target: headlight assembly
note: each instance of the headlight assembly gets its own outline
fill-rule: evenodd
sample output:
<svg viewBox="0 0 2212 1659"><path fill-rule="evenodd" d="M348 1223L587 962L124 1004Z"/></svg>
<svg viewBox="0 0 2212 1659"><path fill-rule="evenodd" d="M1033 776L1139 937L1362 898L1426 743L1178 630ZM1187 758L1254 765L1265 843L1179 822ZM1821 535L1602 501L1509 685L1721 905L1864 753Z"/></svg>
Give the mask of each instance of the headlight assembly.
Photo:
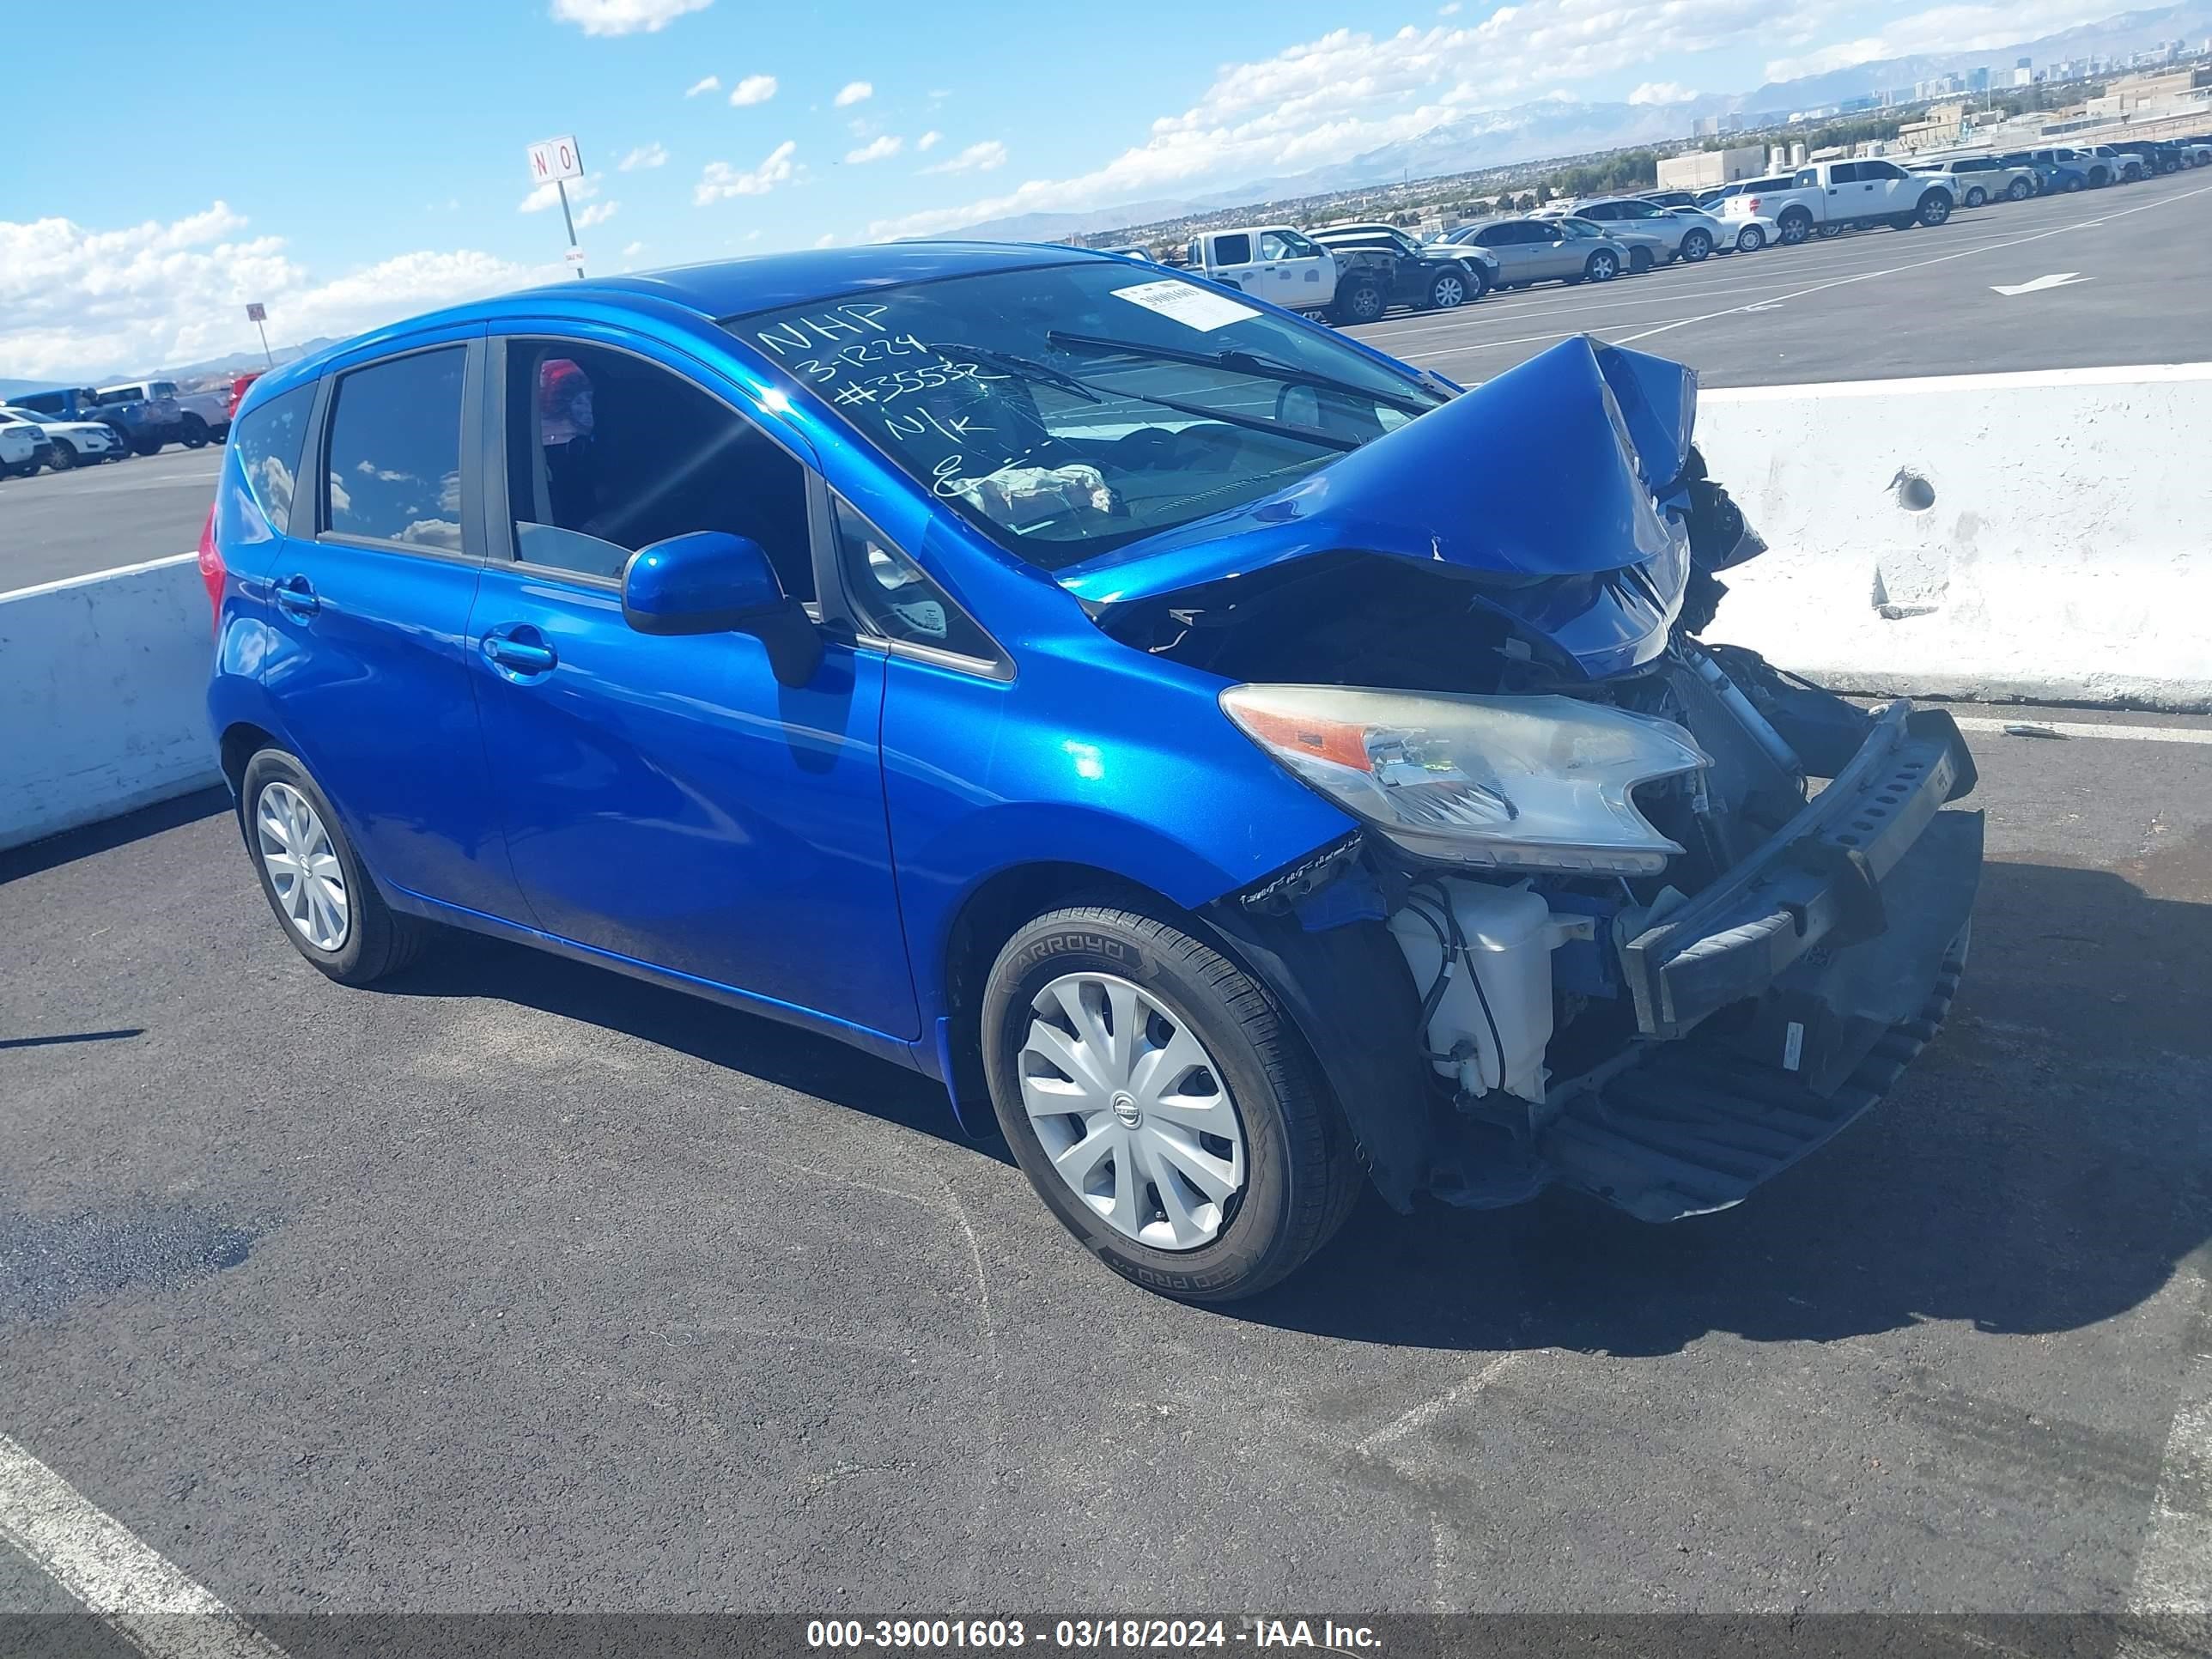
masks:
<svg viewBox="0 0 2212 1659"><path fill-rule="evenodd" d="M1633 875L1656 873L1683 848L1646 821L1630 796L1635 785L1703 769L1711 760L1680 727L1662 720L1564 697L1423 694L1316 685L1242 684L1221 694L1223 711L1264 750L1304 781L1417 856L1481 868Z"/></svg>

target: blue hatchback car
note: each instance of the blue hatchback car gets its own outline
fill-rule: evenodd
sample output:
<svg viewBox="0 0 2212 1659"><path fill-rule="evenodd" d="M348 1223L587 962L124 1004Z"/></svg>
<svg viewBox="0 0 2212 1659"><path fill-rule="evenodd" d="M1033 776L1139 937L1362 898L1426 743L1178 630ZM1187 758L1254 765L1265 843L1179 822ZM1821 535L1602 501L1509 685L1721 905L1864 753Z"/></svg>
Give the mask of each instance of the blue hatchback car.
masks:
<svg viewBox="0 0 2212 1659"><path fill-rule="evenodd" d="M1899 703L1870 714L1698 635L1723 592L1716 574L1762 549L1692 444L1694 377L1674 363L1576 338L1468 392L1255 299L1070 248L903 243L549 287L417 319L262 377L236 416L200 559L216 616L210 711L252 862L290 942L333 980L357 985L398 970L445 926L524 942L830 1036L939 1079L967 1130L1000 1129L1048 1207L1110 1267L1168 1294L1225 1301L1279 1281L1330 1237L1371 1185L1390 1203L1510 1204L1558 1182L1659 1221L1728 1206L1872 1105L1937 1025L1959 977L1980 858L1972 763L1948 715Z"/></svg>

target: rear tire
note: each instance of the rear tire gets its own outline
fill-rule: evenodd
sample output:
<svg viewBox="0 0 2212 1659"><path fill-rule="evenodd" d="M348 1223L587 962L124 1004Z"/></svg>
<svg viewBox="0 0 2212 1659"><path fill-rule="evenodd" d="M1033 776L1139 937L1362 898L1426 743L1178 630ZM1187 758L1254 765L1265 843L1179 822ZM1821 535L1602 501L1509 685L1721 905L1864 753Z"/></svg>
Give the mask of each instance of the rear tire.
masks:
<svg viewBox="0 0 2212 1659"><path fill-rule="evenodd" d="M1735 246L1739 252L1754 252L1763 249L1766 240L1765 234L1758 226L1746 226L1737 234Z"/></svg>
<svg viewBox="0 0 2212 1659"><path fill-rule="evenodd" d="M187 415L184 420L180 441L186 448L196 449L204 447L210 440L211 434L204 419L197 415Z"/></svg>
<svg viewBox="0 0 2212 1659"><path fill-rule="evenodd" d="M1337 297L1335 320L1340 323L1363 324L1379 320L1387 308L1387 299L1382 289L1371 282L1359 282Z"/></svg>
<svg viewBox="0 0 2212 1659"><path fill-rule="evenodd" d="M1109 902L1059 908L1030 921L1000 951L983 991L981 1043L995 1111L1011 1150L1048 1209L1108 1267L1145 1288L1194 1302L1222 1303L1252 1296L1280 1281L1310 1258L1356 1206L1364 1178L1353 1160L1349 1133L1304 1049L1264 989L1231 961L1170 917ZM1234 1142L1208 1135L1205 1152L1220 1164L1237 1150L1242 1181L1216 1203L1212 1236L1186 1248L1147 1243L1102 1209L1132 1181L1131 1218L1156 1239L1170 1228L1169 1204L1142 1161L1164 1162L1139 1139L1167 1126L1197 1147L1205 1131L1183 1116L1146 1115L1142 1085L1124 1089L1113 1066L1102 1068L1099 1090L1115 1089L1111 1112L1085 1105L1089 1093L1070 1090L1076 1073L1039 1054L1085 1037L1050 986L1082 988L1093 1054L1115 1054L1172 1032L1196 1057L1176 1080L1178 1098L1221 1099L1238 1136ZM1063 1139L1060 1158L1099 1134L1111 1139L1079 1190L1048 1152L1039 1128ZM1187 1218L1206 1189L1177 1182L1177 1202ZM1140 1047L1131 1072L1156 1077ZM1114 1033L1111 1023L1125 1015L1137 1023L1131 1033ZM1045 1025L1063 1035L1059 1042L1034 1035ZM1070 1113L1048 1109L1066 1097ZM1033 1116L1031 1099L1048 1109Z"/></svg>
<svg viewBox="0 0 2212 1659"><path fill-rule="evenodd" d="M2027 181L2015 179L2007 188L2005 194L2008 199L2015 203L2024 199L2031 193Z"/></svg>
<svg viewBox="0 0 2212 1659"><path fill-rule="evenodd" d="M1986 192L1979 186L1969 187L1965 198L1964 205L1969 209L1978 209L1984 205L1987 200Z"/></svg>
<svg viewBox="0 0 2212 1659"><path fill-rule="evenodd" d="M1805 209L1794 207L1784 211L1778 220L1778 239L1784 246L1796 246L1806 240L1813 228L1811 215Z"/></svg>
<svg viewBox="0 0 2212 1659"><path fill-rule="evenodd" d="M406 967L421 952L429 926L416 918L395 913L386 905L354 849L329 801L296 757L273 747L258 751L246 765L238 795L238 817L242 835L265 897L288 939L301 955L333 981L351 986L365 986ZM340 870L344 929L333 945L319 944L308 937L280 894L263 848L259 819L271 786L278 786L305 800Z"/></svg>
<svg viewBox="0 0 2212 1659"><path fill-rule="evenodd" d="M2070 193L2078 191L2084 188L2084 180L2078 175L2068 175L2063 181L2060 187L2063 192Z"/></svg>

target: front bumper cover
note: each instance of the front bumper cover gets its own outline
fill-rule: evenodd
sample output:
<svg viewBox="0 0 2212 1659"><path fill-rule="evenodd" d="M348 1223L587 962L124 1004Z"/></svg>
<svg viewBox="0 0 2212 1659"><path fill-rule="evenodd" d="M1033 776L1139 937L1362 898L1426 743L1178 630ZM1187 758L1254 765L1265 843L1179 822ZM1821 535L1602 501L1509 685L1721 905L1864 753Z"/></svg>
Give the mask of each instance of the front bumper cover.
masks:
<svg viewBox="0 0 2212 1659"><path fill-rule="evenodd" d="M1626 1066L1565 1086L1534 1149L1548 1177L1595 1194L1647 1220L1662 1221L1725 1207L1822 1144L1880 1100L1945 1018L1964 966L1982 854L1982 815L1939 810L1974 785L1973 763L1948 714L1895 703L1875 718L1867 740L1822 793L1739 868L1630 942L1622 953L1641 1026L1648 1040Z"/></svg>

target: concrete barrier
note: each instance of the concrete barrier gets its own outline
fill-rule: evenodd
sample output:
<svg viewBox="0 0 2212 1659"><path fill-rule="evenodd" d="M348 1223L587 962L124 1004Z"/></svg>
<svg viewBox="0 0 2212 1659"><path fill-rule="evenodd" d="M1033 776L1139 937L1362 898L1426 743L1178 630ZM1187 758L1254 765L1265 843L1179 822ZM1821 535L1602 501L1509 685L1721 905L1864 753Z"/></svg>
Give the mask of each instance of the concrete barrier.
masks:
<svg viewBox="0 0 2212 1659"><path fill-rule="evenodd" d="M209 604L192 554L185 554L97 574L0 594L0 850L219 782L204 704L212 646Z"/></svg>
<svg viewBox="0 0 2212 1659"><path fill-rule="evenodd" d="M2185 710L2212 708L2212 467L2200 453L2212 426L2212 364L2124 367L1710 391L1700 397L1697 434L1712 477L1725 484L1771 546L1769 553L1724 577L1731 589L1710 633L1839 689L1869 693L2123 704Z"/></svg>

